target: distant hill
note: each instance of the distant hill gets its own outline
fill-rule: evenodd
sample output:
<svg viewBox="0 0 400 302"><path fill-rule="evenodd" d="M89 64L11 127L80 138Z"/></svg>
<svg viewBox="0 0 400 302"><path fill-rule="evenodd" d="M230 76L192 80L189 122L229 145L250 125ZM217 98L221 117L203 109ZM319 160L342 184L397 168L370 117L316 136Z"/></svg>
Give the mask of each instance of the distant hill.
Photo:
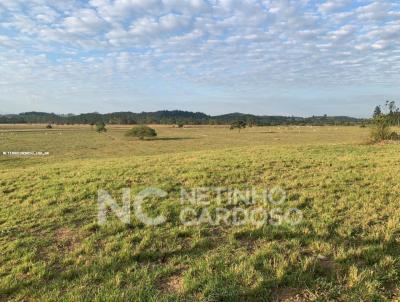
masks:
<svg viewBox="0 0 400 302"><path fill-rule="evenodd" d="M213 124L217 125L230 124L238 120L242 120L251 125L347 125L363 123L368 120L344 116L314 116L310 117L278 116L260 116L249 114L237 113L233 113L215 116L211 116L201 112L195 112L176 110L171 111L163 110L163 111L134 113L132 112L118 112L102 114L96 112L92 113L75 114L60 114L41 112L26 112L18 114L10 114L0 115L0 123L44 123L67 124L95 124L101 122L108 124L183 124L198 125Z"/></svg>

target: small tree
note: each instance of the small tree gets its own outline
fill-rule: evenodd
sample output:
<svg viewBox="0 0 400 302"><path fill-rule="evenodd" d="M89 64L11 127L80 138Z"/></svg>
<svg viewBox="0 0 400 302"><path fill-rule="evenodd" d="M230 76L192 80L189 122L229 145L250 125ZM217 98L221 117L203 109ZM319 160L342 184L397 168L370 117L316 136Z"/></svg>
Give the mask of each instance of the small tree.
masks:
<svg viewBox="0 0 400 302"><path fill-rule="evenodd" d="M230 130L237 129L239 130L240 133L240 130L246 128L247 125L246 122L242 121L235 121L237 122L233 122L230 127Z"/></svg>
<svg viewBox="0 0 400 302"><path fill-rule="evenodd" d="M96 126L96 131L99 133L104 132L108 131L107 130L104 123L102 121L101 123L97 123Z"/></svg>
<svg viewBox="0 0 400 302"><path fill-rule="evenodd" d="M394 110L395 112L397 108L396 106L395 101L386 101L385 105L389 112L389 114L393 114Z"/></svg>
<svg viewBox="0 0 400 302"><path fill-rule="evenodd" d="M381 108L380 106L376 106L374 110L373 117L376 118L382 114Z"/></svg>
<svg viewBox="0 0 400 302"><path fill-rule="evenodd" d="M157 135L155 129L149 127L144 125L142 125L134 127L126 132L125 136L130 137L136 137L142 140L146 137L156 137Z"/></svg>
<svg viewBox="0 0 400 302"><path fill-rule="evenodd" d="M183 123L179 123L177 124L178 128L183 128L184 126L184 124Z"/></svg>

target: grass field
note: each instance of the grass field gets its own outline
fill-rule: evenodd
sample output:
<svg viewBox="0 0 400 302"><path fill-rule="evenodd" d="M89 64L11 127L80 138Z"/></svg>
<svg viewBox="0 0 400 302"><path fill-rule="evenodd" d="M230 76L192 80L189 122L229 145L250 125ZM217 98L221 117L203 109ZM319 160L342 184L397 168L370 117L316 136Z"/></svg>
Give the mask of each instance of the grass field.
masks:
<svg viewBox="0 0 400 302"><path fill-rule="evenodd" d="M255 127L237 132L224 127L192 127L188 128L156 127L158 135L156 139L141 141L124 137L126 126L110 126L107 133L98 134L88 126L58 126L48 131L44 125L0 125L0 301L123 301L400 301L400 144L367 144L369 129L357 127ZM264 203L260 205L269 212L278 209L284 213L293 207L302 212L302 222L294 226L287 222L243 225L205 223L195 226L183 226L179 216L185 205L181 203L181 190L199 187L245 189L282 188L287 194L283 204ZM133 215L128 225L122 222L110 211L106 225L98 225L98 189L105 189L120 202L122 189L130 186L132 199L144 188L157 187L168 193L167 197L146 199L145 210L154 216L162 214L168 221L158 226L146 226ZM36 157L1 155L2 151L49 151L50 156ZM213 194L207 207L213 215L219 203ZM241 202L239 207L251 210L256 204ZM196 204L195 208L200 214L204 206Z"/></svg>

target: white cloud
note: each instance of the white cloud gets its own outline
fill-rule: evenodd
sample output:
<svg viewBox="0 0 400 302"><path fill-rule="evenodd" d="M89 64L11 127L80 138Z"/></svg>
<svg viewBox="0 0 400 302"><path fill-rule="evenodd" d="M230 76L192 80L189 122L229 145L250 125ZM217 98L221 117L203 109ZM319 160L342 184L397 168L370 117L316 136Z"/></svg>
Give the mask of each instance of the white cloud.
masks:
<svg viewBox="0 0 400 302"><path fill-rule="evenodd" d="M107 25L105 21L100 18L94 10L90 9L81 9L75 12L72 16L67 17L64 19L62 24L65 30L70 33L77 34L94 35L98 33L104 29Z"/></svg>
<svg viewBox="0 0 400 302"><path fill-rule="evenodd" d="M329 33L329 38L333 40L345 39L345 38L349 37L355 32L356 28L354 25L345 25L340 28L336 30Z"/></svg>
<svg viewBox="0 0 400 302"><path fill-rule="evenodd" d="M1 46L10 47L14 47L18 44L16 42L7 36L0 35L0 48Z"/></svg>
<svg viewBox="0 0 400 302"><path fill-rule="evenodd" d="M379 1L379 0L371 3L367 5L359 7L356 11L357 14L360 19L365 20L373 20L378 21L380 20L388 17L389 13L393 7L393 6L390 2L384 1Z"/></svg>
<svg viewBox="0 0 400 302"><path fill-rule="evenodd" d="M352 3L351 2L350 0L328 0L318 6L319 10L324 13L329 13L337 11L343 9L348 5Z"/></svg>
<svg viewBox="0 0 400 302"><path fill-rule="evenodd" d="M372 43L372 48L379 50L382 50L388 48L390 46L390 42L386 40L380 40L378 41L373 44Z"/></svg>
<svg viewBox="0 0 400 302"><path fill-rule="evenodd" d="M159 24L160 28L164 31L171 31L185 29L186 27L189 23L189 18L186 17L173 14L167 14L169 15L162 16L159 20Z"/></svg>
<svg viewBox="0 0 400 302"><path fill-rule="evenodd" d="M80 77L107 82L105 78L122 76L133 78L144 75L150 78L176 79L216 87L233 87L251 91L269 85L320 83L324 85L337 85L382 82L383 74L376 71L384 69L387 82L399 83L400 63L398 59L400 48L400 6L389 0L369 1L328 0L323 2L288 0L122 0L92 0L88 2L47 0L3 0L0 5L0 49L0 70L9 83L23 83L25 79L31 81L38 79L57 79L61 82L74 82L75 87L79 86ZM39 61L39 54L48 55Z"/></svg>

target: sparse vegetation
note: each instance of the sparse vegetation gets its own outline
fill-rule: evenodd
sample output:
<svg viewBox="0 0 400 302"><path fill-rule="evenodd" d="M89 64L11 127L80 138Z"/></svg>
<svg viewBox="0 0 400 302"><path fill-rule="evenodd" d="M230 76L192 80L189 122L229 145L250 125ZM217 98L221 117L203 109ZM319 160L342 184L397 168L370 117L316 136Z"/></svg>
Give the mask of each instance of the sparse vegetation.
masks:
<svg viewBox="0 0 400 302"><path fill-rule="evenodd" d="M126 132L125 136L130 137L136 137L142 140L145 138L157 137L157 132L152 128L144 125L140 125L135 127L134 127Z"/></svg>
<svg viewBox="0 0 400 302"><path fill-rule="evenodd" d="M106 132L107 130L105 126L105 123L97 123L96 126L96 132L100 133L102 132Z"/></svg>
<svg viewBox="0 0 400 302"><path fill-rule="evenodd" d="M240 133L240 130L245 128L247 127L247 123L243 121L239 120L241 121L236 121L231 124L230 126L230 130L237 129L238 129Z"/></svg>
<svg viewBox="0 0 400 302"><path fill-rule="evenodd" d="M400 136L396 132L392 131L391 126L392 125L400 124L398 120L400 117L399 109L396 107L395 102L385 102L385 111L381 111L381 107L377 106L374 111L373 118L374 118L373 122L373 126L371 132L371 138L373 142L379 142L385 140L398 140Z"/></svg>
<svg viewBox="0 0 400 302"><path fill-rule="evenodd" d="M391 132L389 123L386 117L382 115L375 117L374 122L374 124L371 130L371 138L373 142L378 142L383 140L387 140L391 139Z"/></svg>

